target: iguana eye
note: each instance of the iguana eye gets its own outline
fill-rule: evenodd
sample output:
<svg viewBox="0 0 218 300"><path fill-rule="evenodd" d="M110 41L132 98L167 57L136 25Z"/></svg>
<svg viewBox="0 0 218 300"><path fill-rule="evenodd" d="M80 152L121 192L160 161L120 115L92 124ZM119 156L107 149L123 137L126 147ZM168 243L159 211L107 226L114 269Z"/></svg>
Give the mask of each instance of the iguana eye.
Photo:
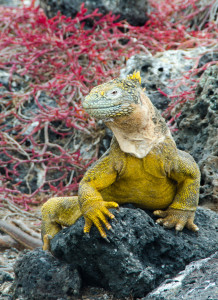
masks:
<svg viewBox="0 0 218 300"><path fill-rule="evenodd" d="M119 97L121 95L122 91L118 88L115 88L111 90L106 93L106 96L114 99Z"/></svg>

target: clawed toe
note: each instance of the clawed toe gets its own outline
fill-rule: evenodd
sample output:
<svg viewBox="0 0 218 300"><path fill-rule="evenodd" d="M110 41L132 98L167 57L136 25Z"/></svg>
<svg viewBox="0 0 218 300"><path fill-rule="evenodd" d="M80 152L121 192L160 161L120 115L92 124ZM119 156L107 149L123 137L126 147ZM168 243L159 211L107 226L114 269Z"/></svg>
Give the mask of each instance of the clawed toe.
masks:
<svg viewBox="0 0 218 300"><path fill-rule="evenodd" d="M163 223L163 219L161 218L159 219L158 220L157 218L156 223L162 225Z"/></svg>
<svg viewBox="0 0 218 300"><path fill-rule="evenodd" d="M158 216L162 218L168 217L166 216L168 215L166 211L158 210L156 210L152 213L156 216Z"/></svg>

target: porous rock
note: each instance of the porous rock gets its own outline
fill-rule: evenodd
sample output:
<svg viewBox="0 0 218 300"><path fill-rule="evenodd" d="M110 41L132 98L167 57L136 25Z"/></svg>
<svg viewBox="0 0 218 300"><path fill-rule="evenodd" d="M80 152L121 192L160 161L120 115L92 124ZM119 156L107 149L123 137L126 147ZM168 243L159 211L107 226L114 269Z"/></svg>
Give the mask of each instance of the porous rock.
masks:
<svg viewBox="0 0 218 300"><path fill-rule="evenodd" d="M218 291L218 252L205 259L199 260L190 264L186 267L184 271L180 272L177 276L172 279L167 280L162 283L159 287L150 293L144 298L140 300L165 300L180 299L191 300L196 299L200 300L211 299L217 299Z"/></svg>
<svg viewBox="0 0 218 300"><path fill-rule="evenodd" d="M208 203L212 203L214 208L218 211L218 172L217 174L218 166L218 121L218 66L214 65L207 69L200 80L196 89L196 96L194 101L189 101L183 104L181 108L179 104L174 111L175 115L178 111L182 112L181 116L176 120L178 130L174 134L174 138L180 149L187 151L191 154L198 163L201 173L200 204Z"/></svg>
<svg viewBox="0 0 218 300"><path fill-rule="evenodd" d="M77 269L72 265L66 264L56 259L49 253L40 249L36 249L33 251L29 251L19 257L14 268L15 276L15 280L13 286L13 299L20 297L24 300L54 300L61 299L65 300L70 299L78 299L81 286L81 280Z"/></svg>
<svg viewBox="0 0 218 300"><path fill-rule="evenodd" d="M112 0L108 1L102 0L73 0L75 1L69 0L40 0L40 5L43 9L48 17L54 17L59 10L63 15L70 17L75 17L80 10L81 3L85 3L85 7L88 9L88 13L92 12L97 8L101 13L106 14L112 11L113 14L120 16L119 21L124 19L128 21L131 25L138 26L144 25L148 18L146 14L148 5L148 0Z"/></svg>
<svg viewBox="0 0 218 300"><path fill-rule="evenodd" d="M175 275L189 263L196 260L207 257L216 251L218 247L217 242L218 235L217 230L217 214L210 210L199 208L196 214L196 223L200 228L199 234L186 230L176 235L175 230L167 230L155 223L153 217L141 209L125 208L120 208L120 212L114 212L118 222L112 221L113 230L108 232L108 241L100 237L99 232L93 227L90 232L90 236L86 236L83 232L84 221L82 217L72 226L63 230L52 239L51 244L51 250L54 255L64 261L79 266L84 284L102 287L112 292L118 297L123 297L131 295L134 297L142 297L155 288L164 280Z"/></svg>
<svg viewBox="0 0 218 300"><path fill-rule="evenodd" d="M191 50L187 51L183 50L170 50L158 53L154 56L148 53L141 55L138 54L131 57L126 63L126 67L122 69L120 73L120 77L124 79L127 75L132 74L135 70L140 71L141 76L142 80L142 87L146 87L146 93L152 102L159 110L163 111L169 105L170 99L166 96L158 91L158 89L169 95L173 92L171 88L176 83L171 83L170 80L175 79L181 77L183 73L189 70L194 66L195 60L189 58L197 57L202 53L206 52L206 48L201 47Z"/></svg>

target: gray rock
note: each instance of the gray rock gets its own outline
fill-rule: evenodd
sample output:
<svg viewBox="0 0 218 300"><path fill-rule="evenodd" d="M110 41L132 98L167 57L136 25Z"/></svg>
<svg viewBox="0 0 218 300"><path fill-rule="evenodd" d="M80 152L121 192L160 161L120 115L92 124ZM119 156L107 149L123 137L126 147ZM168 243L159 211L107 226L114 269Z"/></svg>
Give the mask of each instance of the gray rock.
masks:
<svg viewBox="0 0 218 300"><path fill-rule="evenodd" d="M24 300L55 300L60 299L64 300L71 299L78 299L81 286L81 280L77 269L72 265L66 264L56 259L49 253L36 248L34 251L29 251L19 257L14 268L15 274L15 281L13 285L13 299L20 297Z"/></svg>
<svg viewBox="0 0 218 300"><path fill-rule="evenodd" d="M0 270L0 284L1 284L8 281L13 281L13 278L10 273L3 271Z"/></svg>
<svg viewBox="0 0 218 300"><path fill-rule="evenodd" d="M24 1L20 0L0 0L0 4L1 6L12 7L18 7L23 5L24 3L26 6L31 4L31 0L22 0ZM35 6L38 6L39 5L38 1L40 0L36 0L35 2Z"/></svg>
<svg viewBox="0 0 218 300"><path fill-rule="evenodd" d="M218 248L217 242L218 236L217 228L218 224L217 219L217 214L209 210L198 208L196 215L196 224L201 228L198 234L185 230L178 234L173 230L167 230L156 224L151 216L141 209L121 208L119 213L115 212L117 223L112 222L113 230L108 233L108 241L101 238L96 228L91 228L90 237L83 234L84 221L82 217L72 226L63 230L52 239L51 244L51 251L58 258L66 262L77 265L80 269L84 284L102 287L112 292L118 297L123 297L131 295L134 297L142 297L159 285L162 281L175 275L189 263L196 260L207 257L215 252Z"/></svg>
<svg viewBox="0 0 218 300"><path fill-rule="evenodd" d="M212 52L207 53L207 52L201 57L198 64L198 68L202 67L207 63L213 61L218 61L218 51L217 49Z"/></svg>
<svg viewBox="0 0 218 300"><path fill-rule="evenodd" d="M218 172L217 174L218 166L218 138L217 140L218 132L218 66L215 65L208 68L204 73L196 89L196 97L194 101L190 101L183 104L181 108L179 104L175 109L175 114L182 109L182 114L176 121L178 130L174 135L175 140L180 149L187 151L193 156L198 163L200 168L202 176L200 194L200 202L201 204L209 202L214 204L217 209L218 197Z"/></svg>
<svg viewBox="0 0 218 300"><path fill-rule="evenodd" d="M144 25L148 18L147 18L146 14L148 5L147 0L104 0L73 0L75 1L69 0L40 0L40 5L43 9L49 18L54 17L59 10L64 15L70 17L75 17L80 10L81 3L85 3L85 7L88 9L88 13L93 12L97 7L100 13L106 14L112 11L112 13L116 15L120 15L119 21L120 20L126 19L131 25L138 26Z"/></svg>
<svg viewBox="0 0 218 300"><path fill-rule="evenodd" d="M135 70L140 71L142 79L142 87L145 87L147 96L151 99L152 103L160 110L165 110L170 102L170 99L159 92L158 88L162 90L166 94L170 95L172 91L171 87L176 84L168 81L172 79L180 78L184 72L189 70L194 66L195 61L187 58L197 57L207 49L202 47L187 51L183 50L170 50L163 52L157 53L154 57L150 54L142 55L137 55L133 56L128 60L125 68L121 70L120 75L121 78L125 78L127 75L132 74Z"/></svg>
<svg viewBox="0 0 218 300"><path fill-rule="evenodd" d="M0 5L2 6L13 7L17 7L20 3L20 1L18 0L0 0Z"/></svg>
<svg viewBox="0 0 218 300"><path fill-rule="evenodd" d="M199 260L187 266L184 271L181 272L175 277L173 279L167 280L156 289L150 293L144 298L141 300L173 300L180 299L191 300L195 299L202 300L211 299L216 300L218 295L218 253L216 253L210 257L205 259Z"/></svg>

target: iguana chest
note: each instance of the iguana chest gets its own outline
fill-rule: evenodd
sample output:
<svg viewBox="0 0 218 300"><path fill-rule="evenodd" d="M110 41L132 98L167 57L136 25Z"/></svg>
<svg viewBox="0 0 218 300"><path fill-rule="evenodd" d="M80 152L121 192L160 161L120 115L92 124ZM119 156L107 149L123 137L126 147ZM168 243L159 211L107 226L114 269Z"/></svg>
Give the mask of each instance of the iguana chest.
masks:
<svg viewBox="0 0 218 300"><path fill-rule="evenodd" d="M135 157L127 154L125 167L122 171L118 176L116 181L112 185L101 191L101 193L105 201L115 201L119 203L134 203L143 208L152 209L156 209L168 207L171 202L172 202L176 192L176 184L172 179L168 178L164 168L164 164L162 159L154 154L152 153L141 159Z"/></svg>

